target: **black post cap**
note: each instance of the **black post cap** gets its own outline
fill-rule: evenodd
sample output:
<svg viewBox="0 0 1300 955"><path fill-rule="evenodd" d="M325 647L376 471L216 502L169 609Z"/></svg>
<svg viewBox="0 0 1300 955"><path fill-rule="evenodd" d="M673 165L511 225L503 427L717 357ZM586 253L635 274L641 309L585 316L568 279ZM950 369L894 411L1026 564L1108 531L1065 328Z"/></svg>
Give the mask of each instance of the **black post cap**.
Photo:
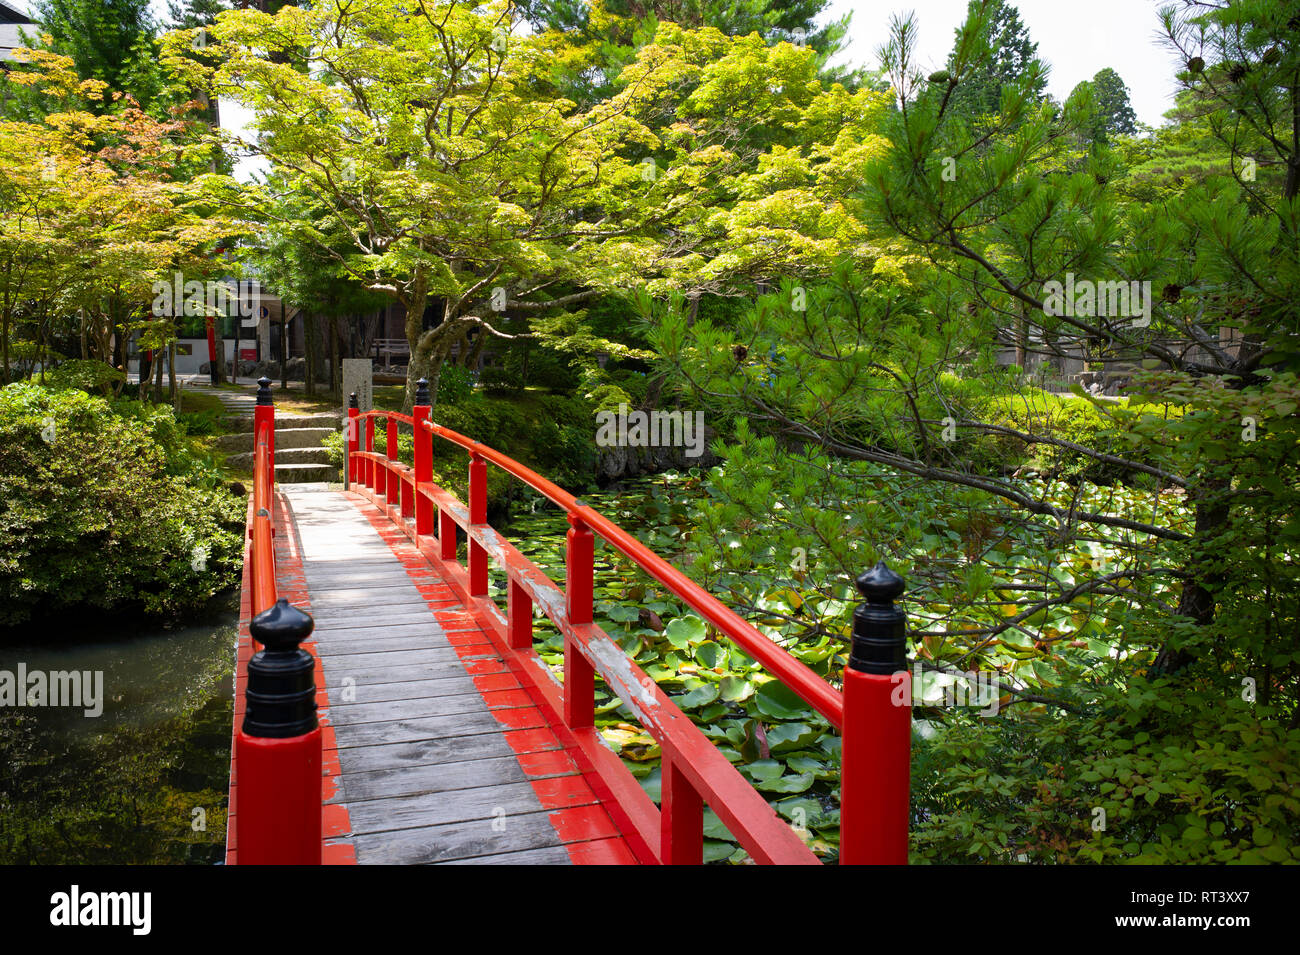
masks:
<svg viewBox="0 0 1300 955"><path fill-rule="evenodd" d="M358 398L356 393L352 392L349 397L348 408L359 408Z"/></svg>
<svg viewBox="0 0 1300 955"><path fill-rule="evenodd" d="M256 380L259 387L257 394L256 404L261 405L273 405L273 400L271 390L271 380L264 376Z"/></svg>
<svg viewBox="0 0 1300 955"><path fill-rule="evenodd" d="M416 390L414 404L417 406L430 406L431 404L427 379L421 377L416 384Z"/></svg>
<svg viewBox="0 0 1300 955"><path fill-rule="evenodd" d="M315 660L300 644L313 630L314 620L282 597L271 607L254 617L250 624L250 634L265 647L249 660L243 730L247 735L262 738L288 738L306 734L317 727L314 672Z"/></svg>
<svg viewBox="0 0 1300 955"><path fill-rule="evenodd" d="M906 582L882 561L856 579L856 585L866 600L855 608L853 615L853 636L849 668L864 673L889 674L906 669L906 615L894 606L894 600L903 594Z"/></svg>

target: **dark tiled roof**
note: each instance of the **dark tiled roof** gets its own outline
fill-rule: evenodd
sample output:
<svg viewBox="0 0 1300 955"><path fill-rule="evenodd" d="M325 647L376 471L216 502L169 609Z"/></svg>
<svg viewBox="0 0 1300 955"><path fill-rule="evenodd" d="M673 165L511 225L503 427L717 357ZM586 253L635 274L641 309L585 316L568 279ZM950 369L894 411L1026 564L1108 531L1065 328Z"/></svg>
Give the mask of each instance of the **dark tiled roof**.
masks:
<svg viewBox="0 0 1300 955"><path fill-rule="evenodd" d="M0 24L30 25L32 21L30 17L0 0Z"/></svg>

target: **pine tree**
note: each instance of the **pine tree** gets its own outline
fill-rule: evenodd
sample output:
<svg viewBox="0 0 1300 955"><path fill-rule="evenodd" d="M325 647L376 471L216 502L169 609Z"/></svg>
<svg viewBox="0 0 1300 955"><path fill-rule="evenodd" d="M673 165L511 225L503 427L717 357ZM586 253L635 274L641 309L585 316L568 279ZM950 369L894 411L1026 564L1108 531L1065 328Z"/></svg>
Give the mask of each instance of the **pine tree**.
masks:
<svg viewBox="0 0 1300 955"><path fill-rule="evenodd" d="M105 81L111 90L131 93L143 105L153 100L159 93L155 72L148 66L155 60L152 46L156 25L150 10L149 0L37 0L33 14L41 34L49 34L53 37L52 49L73 59L77 73L82 77Z"/></svg>
<svg viewBox="0 0 1300 955"><path fill-rule="evenodd" d="M1030 72L1030 66L1037 58L1037 43L1033 41L1016 8L1003 0L969 0L967 23L976 28L987 47L987 54L965 64L960 51L962 45L960 29L956 45L948 60L947 70L957 82L951 98L953 109L961 115L976 117L997 113L1000 109L1003 86L1022 81ZM1045 97L1046 75L1035 77L1031 91L1033 98L1040 101Z"/></svg>
<svg viewBox="0 0 1300 955"><path fill-rule="evenodd" d="M1131 135L1137 131L1136 116L1130 102L1128 89L1117 72L1108 67L1098 72L1090 81L1084 81L1077 85L1074 92L1078 92L1084 88L1090 88L1094 106L1094 118L1090 128L1090 138L1096 141L1106 140L1113 134Z"/></svg>

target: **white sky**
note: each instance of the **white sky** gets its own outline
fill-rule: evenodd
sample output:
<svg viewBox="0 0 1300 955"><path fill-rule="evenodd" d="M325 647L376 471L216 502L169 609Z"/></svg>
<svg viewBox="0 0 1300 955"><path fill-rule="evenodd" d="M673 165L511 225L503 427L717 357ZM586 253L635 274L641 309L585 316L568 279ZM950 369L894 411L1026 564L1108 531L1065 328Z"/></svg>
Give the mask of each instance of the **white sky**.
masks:
<svg viewBox="0 0 1300 955"><path fill-rule="evenodd" d="M1129 88L1132 105L1140 121L1156 127L1163 123L1163 113L1172 107L1177 63L1170 51L1159 43L1157 9L1170 0L1086 0L1085 4L1065 0L1012 0L1038 49L1038 57L1051 66L1049 92L1062 102L1076 85L1106 67L1115 69ZM828 12L837 17L852 13L843 62L879 68L878 50L888 39L891 16L914 11L919 31L919 56L926 73L943 68L954 41L955 31L965 18L968 0L833 0Z"/></svg>
<svg viewBox="0 0 1300 955"><path fill-rule="evenodd" d="M1083 5L1063 0L1013 0L1043 60L1050 65L1049 91L1062 102L1078 82L1090 78L1107 65L1118 72L1130 90L1131 103L1140 121L1155 126L1163 124L1163 113L1174 104L1176 60L1159 41L1157 8L1169 0L1088 0ZM879 68L878 49L887 41L890 21L895 13L915 12L919 30L919 58L927 73L942 67L952 46L955 31L965 17L968 0L832 0L828 13L836 17L851 13L849 32L841 59L848 64ZM223 126L239 130L248 117L231 102L221 102ZM151 5L159 20L166 20L166 0L152 0ZM31 9L28 0L5 0L11 7ZM241 163L241 179L254 164Z"/></svg>

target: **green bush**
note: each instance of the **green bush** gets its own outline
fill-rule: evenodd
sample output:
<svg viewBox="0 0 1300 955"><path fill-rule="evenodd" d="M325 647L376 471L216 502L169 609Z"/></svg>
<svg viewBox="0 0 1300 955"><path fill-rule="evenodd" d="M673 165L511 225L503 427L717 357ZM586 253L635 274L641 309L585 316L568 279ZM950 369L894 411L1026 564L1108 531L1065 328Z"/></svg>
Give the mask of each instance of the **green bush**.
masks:
<svg viewBox="0 0 1300 955"><path fill-rule="evenodd" d="M1221 675L1206 671L1191 695L1182 686L1134 680L1128 690L1107 690L1087 713L1072 717L1002 715L992 719L965 718L914 744L913 811L921 821L912 832L913 861L976 864L1021 862L1040 863L1261 864L1300 861L1300 736L1287 728L1287 716L1263 704L1242 701L1239 685L1224 685Z"/></svg>
<svg viewBox="0 0 1300 955"><path fill-rule="evenodd" d="M76 390L53 390L30 384L13 384L0 391L0 596L0 625L15 625L52 610L87 608L172 614L201 605L217 592L233 584L242 556L244 501L211 486L209 470L185 450L184 435L168 409L109 402Z"/></svg>
<svg viewBox="0 0 1300 955"><path fill-rule="evenodd" d="M101 361L82 359L63 360L58 366L45 372L45 385L57 390L68 389L77 389L89 392L97 391L109 394L112 386L126 380L126 374Z"/></svg>
<svg viewBox="0 0 1300 955"><path fill-rule="evenodd" d="M439 374L436 401L438 405L461 402L469 398L473 394L475 377L474 373L464 367L447 362L442 365Z"/></svg>

